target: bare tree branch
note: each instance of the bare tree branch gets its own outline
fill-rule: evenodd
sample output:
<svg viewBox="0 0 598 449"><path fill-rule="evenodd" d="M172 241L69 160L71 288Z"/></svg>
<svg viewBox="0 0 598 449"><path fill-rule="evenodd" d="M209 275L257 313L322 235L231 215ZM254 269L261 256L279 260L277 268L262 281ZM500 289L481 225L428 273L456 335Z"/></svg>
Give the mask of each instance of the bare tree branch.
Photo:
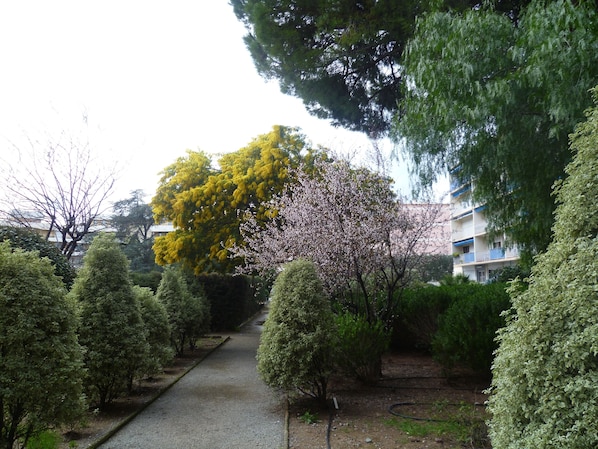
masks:
<svg viewBox="0 0 598 449"><path fill-rule="evenodd" d="M75 251L79 242L90 232L94 222L108 207L106 202L113 189L116 178L116 166L111 167L101 162L93 151L88 139L81 139L62 131L56 139L46 135L42 142L27 136L27 149L12 143L12 150L17 156L16 160L4 160L1 168L3 183L2 214L4 220L10 223L30 227L41 224L46 225L46 239L50 240L56 233L59 237L57 242L62 253L70 259Z"/></svg>

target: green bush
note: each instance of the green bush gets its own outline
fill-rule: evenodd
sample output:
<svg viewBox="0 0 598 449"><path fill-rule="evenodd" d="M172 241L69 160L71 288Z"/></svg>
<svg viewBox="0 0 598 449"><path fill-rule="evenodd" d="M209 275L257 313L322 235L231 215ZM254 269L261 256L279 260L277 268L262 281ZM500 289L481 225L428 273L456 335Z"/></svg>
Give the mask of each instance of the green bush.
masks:
<svg viewBox="0 0 598 449"><path fill-rule="evenodd" d="M598 89L593 90L596 106L587 112L588 120L579 126L571 137L572 149L576 154L566 170L568 176L556 189L557 205L553 230L554 239L545 253L538 257L529 279L529 287L525 289L511 288L513 307L506 326L499 336L499 345L493 367L493 379L489 407L492 417L490 424L490 436L494 449L532 448L537 449L582 449L598 447L598 218L597 210L598 197Z"/></svg>
<svg viewBox="0 0 598 449"><path fill-rule="evenodd" d="M327 395L327 383L333 367L334 327L334 317L313 263L303 260L297 260L286 265L275 281L272 292L272 301L269 314L265 323L257 355L259 373L267 385L289 391L298 390L325 403Z"/></svg>
<svg viewBox="0 0 598 449"><path fill-rule="evenodd" d="M20 249L12 249L7 242L0 242L0 448L12 447L17 439L26 444L28 438L46 428L74 422L83 411L82 383L83 368L82 351L76 337L77 317L75 305L67 299L65 285L55 274L55 268L48 259L40 258L38 252L26 252Z"/></svg>
<svg viewBox="0 0 598 449"><path fill-rule="evenodd" d="M142 375L149 353L149 346L146 340L146 329L141 315L140 306L133 291L129 276L128 262L113 235L99 234L94 239L83 260L83 265L70 293L79 304L81 316L79 332L79 341L85 349L84 360L87 371L87 386L89 397L102 408L120 395L131 390L134 378Z"/></svg>
<svg viewBox="0 0 598 449"><path fill-rule="evenodd" d="M60 277L67 288L71 287L76 276L76 272L67 259L54 244L44 239L31 229L6 226L0 226L0 241L8 240L13 248L20 248L26 251L38 251L40 257L48 257L54 267L55 274Z"/></svg>
<svg viewBox="0 0 598 449"><path fill-rule="evenodd" d="M495 283L486 285L474 285L469 289L468 294L453 301L450 307L440 316L438 329L432 340L432 351L434 358L449 370L456 364L461 364L481 373L489 375L494 353L497 346L496 340L496 332L505 325L505 320L501 313L510 307L509 295L506 291L506 284Z"/></svg>
<svg viewBox="0 0 598 449"><path fill-rule="evenodd" d="M26 449L58 449L61 441L61 436L55 431L44 431L40 433L31 437L27 443Z"/></svg>
<svg viewBox="0 0 598 449"><path fill-rule="evenodd" d="M162 275L162 271L154 271L156 270L148 272L131 272L130 274L131 282L135 285L142 287L147 287L151 289L155 294L160 283Z"/></svg>
<svg viewBox="0 0 598 449"><path fill-rule="evenodd" d="M182 272L178 267L172 265L165 268L156 295L158 299L165 306L171 331L171 343L177 355L182 355L186 344L193 348L196 339L209 330L209 309L206 297L198 291L193 295Z"/></svg>
<svg viewBox="0 0 598 449"><path fill-rule="evenodd" d="M133 285L133 291L136 296L140 306L141 315L146 329L146 339L149 345L149 356L144 371L144 375L152 375L161 371L163 366L172 361L174 355L174 351L170 344L171 329L168 320L168 315L164 304L156 298L150 288Z"/></svg>
<svg viewBox="0 0 598 449"><path fill-rule="evenodd" d="M468 285L450 286L437 286L428 285L422 287L406 289L400 302L393 327L392 348L403 350L412 349L427 351L431 350L432 340L438 329L438 318L452 303Z"/></svg>
<svg viewBox="0 0 598 449"><path fill-rule="evenodd" d="M336 361L341 370L368 384L376 383L379 378L381 370L381 357L388 350L390 339L390 333L380 320L370 324L364 316L345 313L336 317L337 341Z"/></svg>

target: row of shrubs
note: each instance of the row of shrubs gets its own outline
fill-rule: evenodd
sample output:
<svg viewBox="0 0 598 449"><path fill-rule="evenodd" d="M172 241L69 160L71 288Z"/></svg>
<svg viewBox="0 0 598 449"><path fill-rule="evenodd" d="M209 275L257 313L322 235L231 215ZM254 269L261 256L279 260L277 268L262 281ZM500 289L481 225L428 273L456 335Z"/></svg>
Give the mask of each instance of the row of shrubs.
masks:
<svg viewBox="0 0 598 449"><path fill-rule="evenodd" d="M422 286L404 291L392 323L369 319L363 314L349 312L345 309L332 307L319 280L313 262L298 260L287 264L274 283L270 313L266 321L258 353L258 370L267 385L292 392L297 390L325 402L328 379L333 373L345 373L368 383L375 383L381 376L381 359L392 341L396 349L414 349L430 351L448 370L457 364L467 366L483 374L489 374L496 343L495 332L505 324L502 312L511 306L504 282L486 285L474 284L458 284L447 286Z"/></svg>
<svg viewBox="0 0 598 449"><path fill-rule="evenodd" d="M430 285L407 289L403 293L403 297L399 304L393 328L392 347L399 350L421 350L430 352L448 371L456 365L466 366L489 377L494 352L497 347L496 339L496 331L505 325L505 320L501 313L511 307L509 295L506 290L507 283L497 283L487 284L468 283L462 284L434 286Z"/></svg>
<svg viewBox="0 0 598 449"><path fill-rule="evenodd" d="M205 294L209 304L211 320L210 329L214 331L229 331L235 329L260 309L268 297L268 286L263 285L260 279L247 276L237 276L212 273L197 276L187 273L185 277L192 293ZM162 271L153 271L149 272L131 272L131 278L134 284L150 288L156 292L162 277Z"/></svg>
<svg viewBox="0 0 598 449"><path fill-rule="evenodd" d="M0 446L11 447L18 440L23 447L31 437L48 427L76 421L87 407L103 407L119 396L131 391L136 380L158 373L187 347L193 348L198 338L210 330L211 310L216 311L216 325L222 328L234 328L255 311L260 303L253 294L254 284L250 279L221 276L195 277L186 275L176 266L165 267L154 289L133 284L127 261L118 242L110 235L101 234L94 239L76 276L66 277L60 254L53 250L46 251L48 244L35 235L5 230L0 247L0 388Z"/></svg>

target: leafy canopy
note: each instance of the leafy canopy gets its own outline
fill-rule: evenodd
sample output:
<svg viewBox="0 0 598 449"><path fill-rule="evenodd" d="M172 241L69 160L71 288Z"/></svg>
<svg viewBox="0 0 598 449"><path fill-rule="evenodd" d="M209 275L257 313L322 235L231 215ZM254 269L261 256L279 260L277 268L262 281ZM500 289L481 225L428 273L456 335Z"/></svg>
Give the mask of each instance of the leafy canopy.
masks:
<svg viewBox="0 0 598 449"><path fill-rule="evenodd" d="M590 104L587 94L598 78L598 18L595 2L562 0L552 1L535 0L523 8L517 22L487 4L462 14L451 12L437 12L418 17L415 33L407 48L404 59L405 76L408 80L401 115L396 121L395 137L405 143L404 148L423 184L428 184L438 175L452 169L462 182L475 181L474 200L485 205L492 231L507 231L512 239L530 253L544 250L550 241L554 205L550 194L553 183L564 175L564 168L570 159L566 137L583 117L583 112Z"/></svg>
<svg viewBox="0 0 598 449"><path fill-rule="evenodd" d="M289 169L297 166L301 163L310 164L321 154L320 150L309 147L304 138L296 129L276 125L271 132L257 137L245 147L236 152L223 155L218 162L219 169L212 168L210 160L206 154L201 152L188 152L188 158L181 158L164 170L160 186L152 203L157 220L171 220L176 230L156 239L154 247L157 262L162 265L180 262L197 273L216 271L227 272L240 261L229 258L229 247L241 241L239 227L241 220L238 212L250 208L256 210L258 217L263 218L265 211L263 204L281 191L290 180Z"/></svg>
<svg viewBox="0 0 598 449"><path fill-rule="evenodd" d="M587 111L587 121L579 125L571 137L571 148L575 155L566 170L568 177L557 185L555 191L558 204L553 232L554 239L545 253L538 257L529 279L529 287L526 291L517 282L511 289L513 308L508 317L507 327L499 333L499 346L493 368L492 394L489 402L492 415L490 434L493 447L498 449L533 448L557 448L580 449L598 446L598 389L598 283L598 215L595 208L598 203L598 87L592 91L596 106Z"/></svg>
<svg viewBox="0 0 598 449"><path fill-rule="evenodd" d="M462 10L480 5L478 0L415 1L380 0L376 1L322 0L231 0L235 14L248 30L245 40L259 74L268 79L278 79L282 92L301 98L310 113L322 118L332 119L333 123L357 131L362 131L373 137L380 137L388 132L392 116L398 112L397 106L401 98L405 81L401 60L406 43L413 33L415 17L435 7ZM520 4L527 1L496 1L498 8L515 18Z"/></svg>

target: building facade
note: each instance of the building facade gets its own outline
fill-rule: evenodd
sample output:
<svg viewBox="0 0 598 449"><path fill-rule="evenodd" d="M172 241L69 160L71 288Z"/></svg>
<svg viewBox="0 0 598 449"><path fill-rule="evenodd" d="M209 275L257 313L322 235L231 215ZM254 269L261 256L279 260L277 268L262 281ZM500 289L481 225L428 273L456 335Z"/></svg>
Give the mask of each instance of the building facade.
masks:
<svg viewBox="0 0 598 449"><path fill-rule="evenodd" d="M507 248L505 244L506 240L504 235L491 238L487 231L487 223L484 205L474 204L471 199L472 190L476 186L470 181L464 181L459 178L457 169L451 173L451 191L450 195L451 215L451 241L454 265L454 275L464 275L474 281L482 283L488 282L496 271L507 266L516 265L519 259L519 252L516 247Z"/></svg>

